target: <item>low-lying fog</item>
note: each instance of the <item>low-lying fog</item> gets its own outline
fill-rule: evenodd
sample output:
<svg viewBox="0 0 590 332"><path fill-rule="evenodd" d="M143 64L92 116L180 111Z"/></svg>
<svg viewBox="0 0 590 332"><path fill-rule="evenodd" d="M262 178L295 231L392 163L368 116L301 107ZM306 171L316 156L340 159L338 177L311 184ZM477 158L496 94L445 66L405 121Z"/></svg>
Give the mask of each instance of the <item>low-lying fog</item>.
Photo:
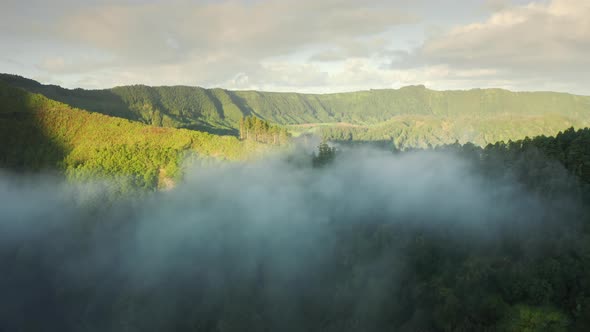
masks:
<svg viewBox="0 0 590 332"><path fill-rule="evenodd" d="M397 282L416 269L408 264L409 249L434 231L461 254L467 250L494 251L501 236L525 237L528 229L565 213L576 214L575 204L549 204L508 179L493 179L480 175L472 164L453 155L436 152L391 153L355 149L339 155L334 163L318 170L280 157L247 164L229 164L192 167L177 188L138 199L108 200L107 186L67 184L49 176L17 178L5 173L0 178L0 331L48 330L61 331L163 331L167 330L224 331L300 331L308 324L325 319L313 316L320 312L327 317L346 316L346 321L325 322L325 331L357 328L378 329L378 313L385 307L410 321L415 313L391 302L403 293Z"/></svg>

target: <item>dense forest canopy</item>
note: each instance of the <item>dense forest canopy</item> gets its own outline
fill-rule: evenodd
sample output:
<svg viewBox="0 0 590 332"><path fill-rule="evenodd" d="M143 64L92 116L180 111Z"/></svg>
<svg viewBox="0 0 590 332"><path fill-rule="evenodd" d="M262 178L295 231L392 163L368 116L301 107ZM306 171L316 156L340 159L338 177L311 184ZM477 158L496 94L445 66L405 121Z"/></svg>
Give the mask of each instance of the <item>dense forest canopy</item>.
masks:
<svg viewBox="0 0 590 332"><path fill-rule="evenodd" d="M399 147L426 147L430 145L450 144L458 140L462 143L471 142L481 146L498 141L518 140L526 136L551 135L572 126L579 128L590 126L590 97L550 92L515 92L499 89L476 89L464 91L434 91L421 86L412 86L394 90L376 90L322 95L312 94L280 93L253 91L234 91L181 86L165 87L152 87L140 85L118 87L102 90L65 89L58 86L46 85L14 75L1 74L0 80L14 86L23 88L78 108L159 126L195 129L214 133L238 136L240 119L246 116L254 116L274 124L292 125L291 130L296 133L314 131L321 131L328 140L362 140L377 141L384 140L394 143Z"/></svg>

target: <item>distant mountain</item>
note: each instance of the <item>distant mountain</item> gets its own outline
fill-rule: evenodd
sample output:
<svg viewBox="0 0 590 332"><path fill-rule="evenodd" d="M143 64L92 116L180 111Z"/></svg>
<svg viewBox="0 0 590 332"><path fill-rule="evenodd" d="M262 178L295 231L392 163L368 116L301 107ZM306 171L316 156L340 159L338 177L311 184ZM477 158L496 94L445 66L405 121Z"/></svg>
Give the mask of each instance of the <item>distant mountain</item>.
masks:
<svg viewBox="0 0 590 332"><path fill-rule="evenodd" d="M181 86L165 87L151 87L140 85L118 87L102 90L65 89L58 86L44 85L32 80L13 75L1 74L0 80L73 106L95 112L124 118L158 126L204 130L212 133L237 135L240 117L253 115L276 124L289 125L293 132L319 131L329 138L335 140L374 140L392 141L399 146L416 147L456 142L471 142L482 145L502 140L519 139L525 136L551 135L570 127L585 127L590 125L590 97L550 92L515 92L499 89L476 89L465 91L434 91L421 86L411 86L395 90L390 89L331 94L307 94L248 91L234 91Z"/></svg>
<svg viewBox="0 0 590 332"><path fill-rule="evenodd" d="M64 171L70 177L79 179L118 178L119 190L131 190L137 188L151 189L167 187L181 173L179 169L184 156L191 154L221 159L238 160L250 158L267 147L252 141L241 141L231 136L220 136L192 130L155 127L128 120L81 110L43 96L12 87L0 82L0 166L0 170L7 169L22 172L50 169ZM40 87L57 93L68 91L57 87Z"/></svg>

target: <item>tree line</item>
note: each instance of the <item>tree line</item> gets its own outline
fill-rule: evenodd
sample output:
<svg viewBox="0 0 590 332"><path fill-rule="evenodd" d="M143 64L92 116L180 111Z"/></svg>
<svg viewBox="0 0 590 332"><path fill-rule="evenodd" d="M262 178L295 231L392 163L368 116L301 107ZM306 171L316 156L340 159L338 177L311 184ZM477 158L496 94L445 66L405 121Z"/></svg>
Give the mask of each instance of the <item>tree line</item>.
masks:
<svg viewBox="0 0 590 332"><path fill-rule="evenodd" d="M276 125L273 125L266 121L254 116L246 116L241 119L239 125L239 138L242 140L250 140L263 143L278 145L284 145L289 141L290 135L286 129Z"/></svg>

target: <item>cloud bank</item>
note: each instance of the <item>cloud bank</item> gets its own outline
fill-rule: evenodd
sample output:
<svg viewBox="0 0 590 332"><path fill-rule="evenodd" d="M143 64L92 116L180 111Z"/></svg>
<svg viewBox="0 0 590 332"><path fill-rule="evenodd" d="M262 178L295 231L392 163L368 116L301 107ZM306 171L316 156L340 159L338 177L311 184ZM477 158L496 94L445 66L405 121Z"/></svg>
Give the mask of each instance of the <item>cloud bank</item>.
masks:
<svg viewBox="0 0 590 332"><path fill-rule="evenodd" d="M552 88L557 81L562 84L573 83L588 86L589 81L579 75L579 69L590 66L590 61L587 55L590 51L590 24L586 18L590 13L590 4L583 0L554 0L547 3L533 3L523 6L512 6L502 7L486 21L455 27L448 32L428 39L421 46L405 55L400 62L394 62L393 66L413 66L434 65L445 66L451 71L479 71L481 75L473 75L477 79L503 79L516 82L522 86L514 85L518 89L527 84L541 88Z"/></svg>
<svg viewBox="0 0 590 332"><path fill-rule="evenodd" d="M554 90L588 94L588 79L578 71L588 66L587 54L590 48L589 7L585 0L522 1L448 1L442 2L397 0L393 1L272 1L268 0L212 1L85 1L36 1L25 6L22 2L9 0L0 13L0 33L6 51L0 59L0 71L12 72L69 87L102 88L126 84L222 86L226 88L308 92L331 92L421 84L438 89L485 87L500 87L521 90Z"/></svg>

